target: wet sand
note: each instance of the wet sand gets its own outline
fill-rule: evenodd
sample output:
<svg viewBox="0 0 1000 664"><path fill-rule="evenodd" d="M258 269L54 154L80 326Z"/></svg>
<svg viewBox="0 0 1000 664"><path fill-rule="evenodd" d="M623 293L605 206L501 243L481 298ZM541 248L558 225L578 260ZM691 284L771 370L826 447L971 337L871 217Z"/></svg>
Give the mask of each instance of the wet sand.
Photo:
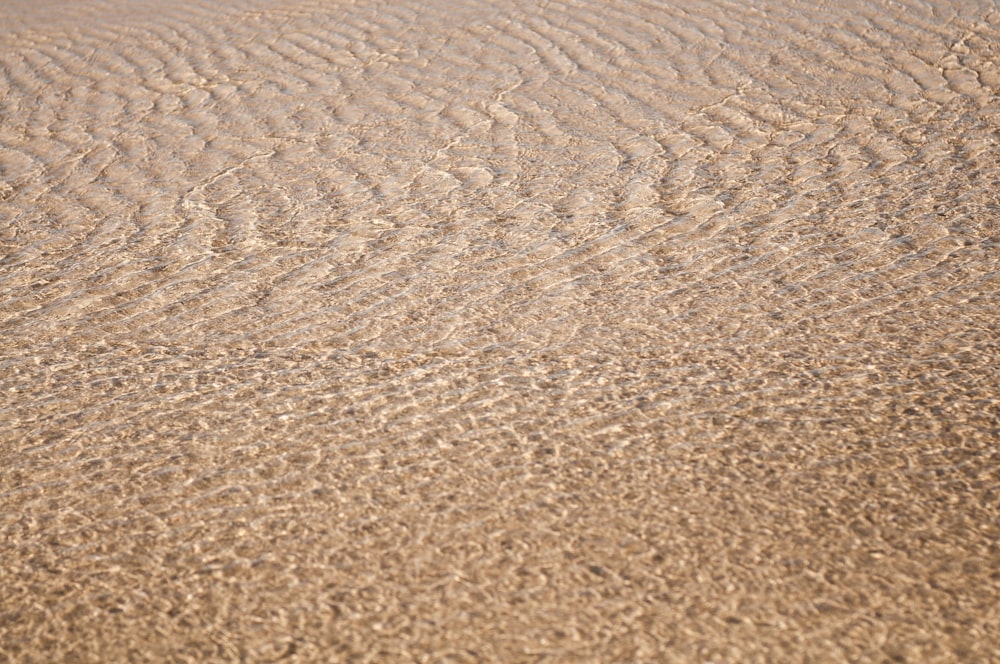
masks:
<svg viewBox="0 0 1000 664"><path fill-rule="evenodd" d="M797 3L501 0L74 2L5 2L0 53L0 661L857 662L1000 662L1000 244L1000 10L988 1Z"/></svg>

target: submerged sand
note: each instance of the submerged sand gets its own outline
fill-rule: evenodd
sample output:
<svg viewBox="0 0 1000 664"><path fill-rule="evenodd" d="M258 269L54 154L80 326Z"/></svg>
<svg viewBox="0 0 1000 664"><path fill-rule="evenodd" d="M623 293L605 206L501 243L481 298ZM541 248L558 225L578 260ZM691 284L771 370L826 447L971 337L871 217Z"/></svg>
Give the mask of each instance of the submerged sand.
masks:
<svg viewBox="0 0 1000 664"><path fill-rule="evenodd" d="M501 0L73 2L7 0L0 52L0 661L227 661L984 662L1000 660L1000 244L1000 9L984 0L831 3L613 0Z"/></svg>

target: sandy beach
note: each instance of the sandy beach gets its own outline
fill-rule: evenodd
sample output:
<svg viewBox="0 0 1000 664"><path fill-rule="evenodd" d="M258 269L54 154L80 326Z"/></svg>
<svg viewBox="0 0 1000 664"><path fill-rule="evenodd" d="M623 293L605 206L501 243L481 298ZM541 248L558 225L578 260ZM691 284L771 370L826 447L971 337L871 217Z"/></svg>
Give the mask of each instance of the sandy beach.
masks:
<svg viewBox="0 0 1000 664"><path fill-rule="evenodd" d="M0 530L0 662L1000 662L1000 8L988 0L871 1L435 0L6 1L0 9Z"/></svg>

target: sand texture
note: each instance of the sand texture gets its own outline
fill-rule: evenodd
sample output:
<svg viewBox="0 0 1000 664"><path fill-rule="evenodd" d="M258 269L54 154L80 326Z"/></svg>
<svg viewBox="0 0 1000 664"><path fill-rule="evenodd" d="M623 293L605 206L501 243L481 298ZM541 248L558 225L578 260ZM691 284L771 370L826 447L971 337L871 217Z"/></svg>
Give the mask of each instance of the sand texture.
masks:
<svg viewBox="0 0 1000 664"><path fill-rule="evenodd" d="M795 0L337 0L5 1L0 17L0 662L1000 662L1000 10L992 0L799 2Z"/></svg>

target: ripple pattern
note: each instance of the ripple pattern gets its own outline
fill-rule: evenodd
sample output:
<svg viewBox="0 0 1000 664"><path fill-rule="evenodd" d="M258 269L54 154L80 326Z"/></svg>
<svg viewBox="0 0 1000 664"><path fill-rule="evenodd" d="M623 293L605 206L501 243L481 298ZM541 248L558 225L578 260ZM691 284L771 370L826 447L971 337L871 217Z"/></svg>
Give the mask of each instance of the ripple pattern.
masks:
<svg viewBox="0 0 1000 664"><path fill-rule="evenodd" d="M158 2L10 0L0 41L0 571L0 661L993 661L1000 658L1000 336L1000 10L980 0L829 3L627 0L427 0Z"/></svg>

